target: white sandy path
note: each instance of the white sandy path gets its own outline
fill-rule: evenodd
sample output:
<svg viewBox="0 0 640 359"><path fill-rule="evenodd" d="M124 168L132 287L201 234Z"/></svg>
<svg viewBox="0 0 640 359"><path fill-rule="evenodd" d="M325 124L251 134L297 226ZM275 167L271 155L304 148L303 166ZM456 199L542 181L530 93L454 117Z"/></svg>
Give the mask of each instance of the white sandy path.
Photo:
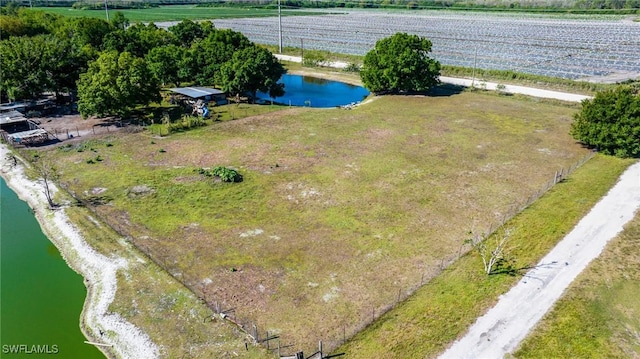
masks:
<svg viewBox="0 0 640 359"><path fill-rule="evenodd" d="M10 188L35 211L36 217L47 236L56 246L70 266L84 277L88 292L82 314L82 320L97 342L113 345L113 349L119 358L159 358L159 350L146 334L116 313L109 313L108 308L116 293L116 271L127 268L127 261L123 258L107 257L96 252L82 237L66 215L63 208L54 211L48 210L48 203L43 192L43 186L38 182L30 180L25 176L21 161L17 166L12 166L7 159L9 151L5 145L0 145L0 172ZM52 185L54 193L58 190ZM101 337L100 332L105 333Z"/></svg>
<svg viewBox="0 0 640 359"><path fill-rule="evenodd" d="M579 102L592 97L583 95L534 88L514 85L502 85L503 87L500 91L513 94L519 94L542 98L554 99L572 102ZM491 82L461 78L457 78L441 76L440 78L441 82L467 87L476 86L488 90L497 90L500 84ZM276 58L285 61L301 63L301 57L285 55L275 54ZM343 69L349 65L345 62L336 61L338 62L326 62L322 64L324 66Z"/></svg>
<svg viewBox="0 0 640 359"><path fill-rule="evenodd" d="M507 293L502 296L496 306L475 322L464 337L454 343L440 358L500 358L513 351L577 276L594 258L598 257L610 239L614 238L633 217L640 206L640 161L624 172L617 183L555 248L545 256L535 268L526 274L522 280Z"/></svg>

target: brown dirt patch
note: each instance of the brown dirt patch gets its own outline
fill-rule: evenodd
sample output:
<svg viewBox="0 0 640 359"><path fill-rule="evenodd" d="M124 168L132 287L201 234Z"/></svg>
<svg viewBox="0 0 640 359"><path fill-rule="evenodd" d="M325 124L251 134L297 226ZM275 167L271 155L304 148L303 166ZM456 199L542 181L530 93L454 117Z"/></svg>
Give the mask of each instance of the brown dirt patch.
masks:
<svg viewBox="0 0 640 359"><path fill-rule="evenodd" d="M33 118L35 121L40 123L41 127L54 136L57 140L50 143L49 145L55 145L63 143L76 142L100 136L121 132L126 126L121 122L111 118L98 118L92 117L84 119L78 114L68 115Z"/></svg>

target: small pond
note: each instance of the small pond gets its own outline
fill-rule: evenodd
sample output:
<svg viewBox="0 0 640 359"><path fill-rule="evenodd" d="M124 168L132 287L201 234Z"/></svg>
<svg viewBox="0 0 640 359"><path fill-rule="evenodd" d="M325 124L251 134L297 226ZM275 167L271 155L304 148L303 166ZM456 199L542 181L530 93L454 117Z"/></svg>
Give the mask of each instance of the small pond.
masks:
<svg viewBox="0 0 640 359"><path fill-rule="evenodd" d="M268 103L272 100L275 103L294 106L302 106L323 108L343 106L359 102L369 95L369 91L362 87L335 81L306 76L286 74L282 76L279 82L284 84L285 95L272 99L265 93L258 92L257 97L263 102Z"/></svg>

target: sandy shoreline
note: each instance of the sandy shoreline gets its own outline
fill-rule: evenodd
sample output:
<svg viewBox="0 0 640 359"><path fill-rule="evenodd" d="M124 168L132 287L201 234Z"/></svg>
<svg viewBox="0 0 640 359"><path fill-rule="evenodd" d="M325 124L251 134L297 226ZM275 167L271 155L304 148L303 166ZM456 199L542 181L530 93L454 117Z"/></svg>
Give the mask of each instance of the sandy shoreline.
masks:
<svg viewBox="0 0 640 359"><path fill-rule="evenodd" d="M75 226L71 223L65 212L64 206L54 211L49 210L42 186L38 181L33 181L27 178L24 171L25 162L18 158L16 167L6 158L10 151L6 145L0 143L0 174L15 193L32 208L43 231L60 252L69 266L85 278L84 284L87 288L87 296L80 319L82 331L89 341L111 345L111 347L95 346L109 357L132 358L159 358L159 349L145 333L116 313L110 313L108 309L115 296L117 285L116 274L118 270L126 270L128 264L126 259L118 257L107 257L95 251L82 237ZM56 192L57 188L51 186L52 193Z"/></svg>

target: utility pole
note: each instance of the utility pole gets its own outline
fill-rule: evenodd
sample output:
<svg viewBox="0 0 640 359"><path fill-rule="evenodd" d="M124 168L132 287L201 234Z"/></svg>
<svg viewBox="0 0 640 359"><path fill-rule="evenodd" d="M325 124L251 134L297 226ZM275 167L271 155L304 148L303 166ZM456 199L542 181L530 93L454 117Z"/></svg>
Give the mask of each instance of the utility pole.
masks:
<svg viewBox="0 0 640 359"><path fill-rule="evenodd" d="M282 1L278 0L278 16L279 36L279 53L282 54L283 48L282 30L281 11L281 2Z"/></svg>
<svg viewBox="0 0 640 359"><path fill-rule="evenodd" d="M109 20L109 16L108 9L107 0L104 1L105 7L106 17L107 23Z"/></svg>
<svg viewBox="0 0 640 359"><path fill-rule="evenodd" d="M474 86L475 76L476 71L477 55L477 44L475 48L474 63L473 69L472 82L471 87L473 90Z"/></svg>

